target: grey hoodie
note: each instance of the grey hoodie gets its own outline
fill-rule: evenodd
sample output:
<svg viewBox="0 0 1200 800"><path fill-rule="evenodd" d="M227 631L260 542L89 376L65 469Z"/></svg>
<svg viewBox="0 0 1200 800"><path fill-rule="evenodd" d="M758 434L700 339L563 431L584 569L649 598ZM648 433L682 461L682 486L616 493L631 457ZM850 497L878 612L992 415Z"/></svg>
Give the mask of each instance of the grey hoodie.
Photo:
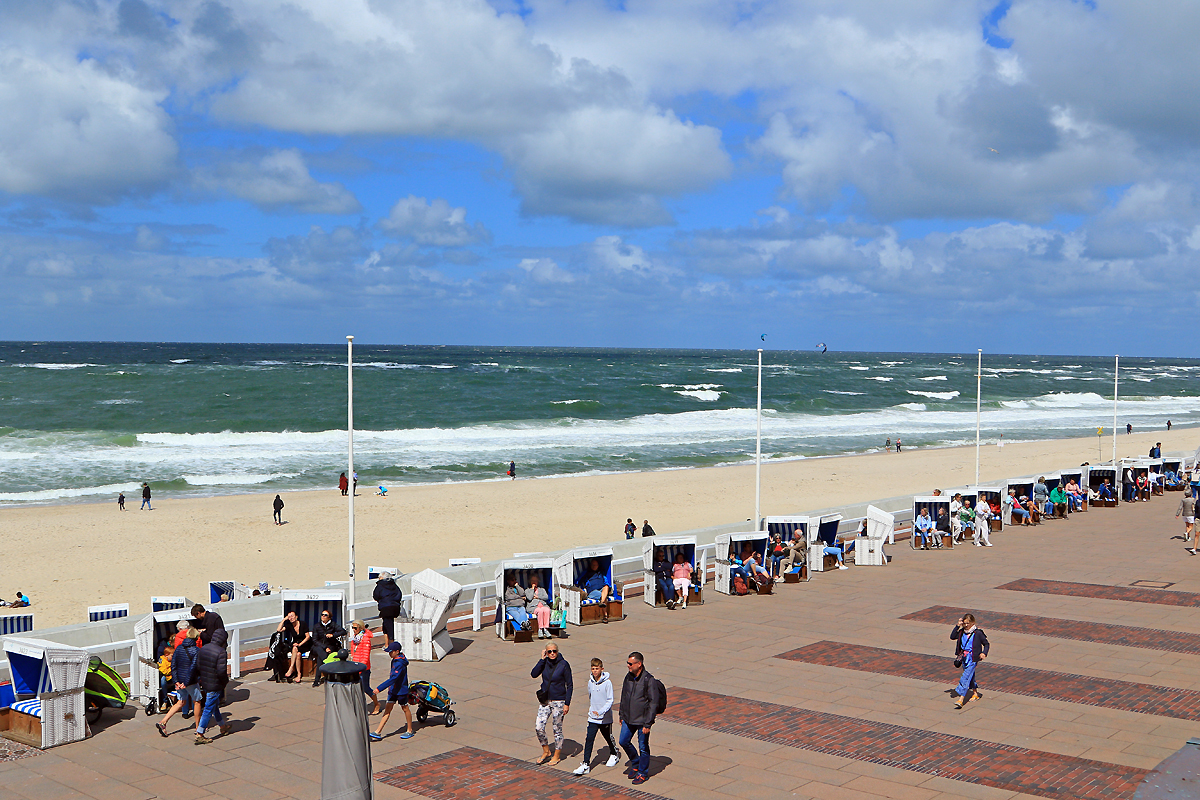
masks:
<svg viewBox="0 0 1200 800"><path fill-rule="evenodd" d="M614 699L614 692L609 673L603 670L599 679L589 676L588 690L589 701L588 722L602 724L612 724L613 720L612 707Z"/></svg>

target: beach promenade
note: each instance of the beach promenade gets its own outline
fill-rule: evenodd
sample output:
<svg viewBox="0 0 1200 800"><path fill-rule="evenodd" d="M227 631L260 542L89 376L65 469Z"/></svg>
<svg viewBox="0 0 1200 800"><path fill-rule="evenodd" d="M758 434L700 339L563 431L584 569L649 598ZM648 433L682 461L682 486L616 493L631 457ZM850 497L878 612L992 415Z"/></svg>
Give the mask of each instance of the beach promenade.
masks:
<svg viewBox="0 0 1200 800"><path fill-rule="evenodd" d="M705 604L682 611L653 610L634 598L623 622L574 629L559 643L576 681L563 764L553 769L528 763L539 751L532 729L536 705L530 671L542 647L498 641L491 630L455 633L457 651L439 664L412 663L409 678L442 682L457 702L458 726L445 728L436 713L411 741L391 736L372 746L378 798L602 797L745 798L1130 798L1158 765L1200 734L1200 612L1200 558L1187 555L1174 514L1179 495L996 533L994 547L915 552L898 542L891 565L815 575L811 583L778 586L776 596L724 597L708 588ZM185 731L161 739L144 713L108 712L91 740L0 763L0 796L18 798L319 798L323 689L268 683L260 671L230 685L235 733L199 748ZM651 779L636 791L616 768L595 767L588 779L574 777L584 734L587 660L601 657L619 685L630 650L644 652L647 668L669 687L670 706L653 731ZM957 679L948 630L962 611L973 611L992 642L992 655L978 670L983 698L957 712L947 692ZM386 658L376 652L373 674L382 681Z"/></svg>

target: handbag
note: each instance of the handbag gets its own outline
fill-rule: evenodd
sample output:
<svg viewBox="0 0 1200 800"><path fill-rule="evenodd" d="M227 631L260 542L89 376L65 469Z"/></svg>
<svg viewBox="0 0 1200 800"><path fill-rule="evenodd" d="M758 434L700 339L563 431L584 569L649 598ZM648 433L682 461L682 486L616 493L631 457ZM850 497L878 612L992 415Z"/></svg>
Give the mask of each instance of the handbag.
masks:
<svg viewBox="0 0 1200 800"><path fill-rule="evenodd" d="M548 705L548 692L545 690L540 688L536 690L535 694L540 705L544 706Z"/></svg>

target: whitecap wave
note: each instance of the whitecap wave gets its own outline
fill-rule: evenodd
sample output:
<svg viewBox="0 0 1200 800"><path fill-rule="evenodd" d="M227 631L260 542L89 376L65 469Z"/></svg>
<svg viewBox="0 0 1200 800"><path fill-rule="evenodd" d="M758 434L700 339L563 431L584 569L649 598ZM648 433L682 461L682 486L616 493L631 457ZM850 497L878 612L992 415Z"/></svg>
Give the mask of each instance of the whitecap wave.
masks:
<svg viewBox="0 0 1200 800"><path fill-rule="evenodd" d="M918 380L925 381L944 381L948 380L947 375L937 375L933 376L922 377Z"/></svg>
<svg viewBox="0 0 1200 800"><path fill-rule="evenodd" d="M918 412L923 412L927 410L927 406L922 403L905 403L898 406L899 407Z"/></svg>
<svg viewBox="0 0 1200 800"><path fill-rule="evenodd" d="M677 390L676 394L683 396L692 397L702 401L710 402L719 400L721 393L717 391L709 390L692 390L687 389L683 390Z"/></svg>
<svg viewBox="0 0 1200 800"><path fill-rule="evenodd" d="M10 366L18 368L31 368L51 370L72 370L82 368L97 367L102 365L91 363L15 363Z"/></svg>
<svg viewBox="0 0 1200 800"><path fill-rule="evenodd" d="M940 392L927 392L911 390L906 390L910 395L919 396L940 400L950 400L960 395L960 391Z"/></svg>
<svg viewBox="0 0 1200 800"><path fill-rule="evenodd" d="M256 485L279 479L296 477L297 473L272 473L268 474L228 474L206 475L183 475L182 479L190 485L199 486L246 485Z"/></svg>
<svg viewBox="0 0 1200 800"><path fill-rule="evenodd" d="M822 392L838 395L857 396L862 396L866 394L862 392L831 390L826 389Z"/></svg>
<svg viewBox="0 0 1200 800"><path fill-rule="evenodd" d="M867 377L868 380L872 380L882 382L892 382L894 378L890 377L873 376L871 377Z"/></svg>
<svg viewBox="0 0 1200 800"><path fill-rule="evenodd" d="M126 398L121 398L117 399L101 400L95 402L99 405L116 405L139 404L143 403L144 401L136 399Z"/></svg>
<svg viewBox="0 0 1200 800"><path fill-rule="evenodd" d="M570 405L583 402L588 402L582 399L570 399L568 400L561 400L551 401L551 404L555 404Z"/></svg>
<svg viewBox="0 0 1200 800"><path fill-rule="evenodd" d="M99 486L53 489L37 491L0 493L0 502L21 503L45 503L68 499L104 495L111 495L115 498L118 493L123 492L132 493L140 491L140 484L135 482Z"/></svg>
<svg viewBox="0 0 1200 800"><path fill-rule="evenodd" d="M871 368L867 366L850 366L848 367L850 370L861 371L867 371Z"/></svg>
<svg viewBox="0 0 1200 800"><path fill-rule="evenodd" d="M743 370L740 368L705 368L705 372L718 373L741 373Z"/></svg>
<svg viewBox="0 0 1200 800"><path fill-rule="evenodd" d="M193 360L186 358L179 359L171 359L169 363L178 364L182 364L191 362Z"/></svg>

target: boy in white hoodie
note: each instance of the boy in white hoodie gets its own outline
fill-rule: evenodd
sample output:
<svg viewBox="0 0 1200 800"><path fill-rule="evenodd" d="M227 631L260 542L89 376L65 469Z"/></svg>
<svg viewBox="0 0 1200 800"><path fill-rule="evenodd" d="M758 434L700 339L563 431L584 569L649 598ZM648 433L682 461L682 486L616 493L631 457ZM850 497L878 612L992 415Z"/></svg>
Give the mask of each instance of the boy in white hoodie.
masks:
<svg viewBox="0 0 1200 800"><path fill-rule="evenodd" d="M614 690L608 673L603 670L603 662L597 658L593 658L590 663L591 675L588 685L589 700L588 723L582 762L573 772L577 775L587 775L590 771L590 761L596 733L599 731L609 746L610 754L605 766L612 767L619 763L618 749L612 735Z"/></svg>

